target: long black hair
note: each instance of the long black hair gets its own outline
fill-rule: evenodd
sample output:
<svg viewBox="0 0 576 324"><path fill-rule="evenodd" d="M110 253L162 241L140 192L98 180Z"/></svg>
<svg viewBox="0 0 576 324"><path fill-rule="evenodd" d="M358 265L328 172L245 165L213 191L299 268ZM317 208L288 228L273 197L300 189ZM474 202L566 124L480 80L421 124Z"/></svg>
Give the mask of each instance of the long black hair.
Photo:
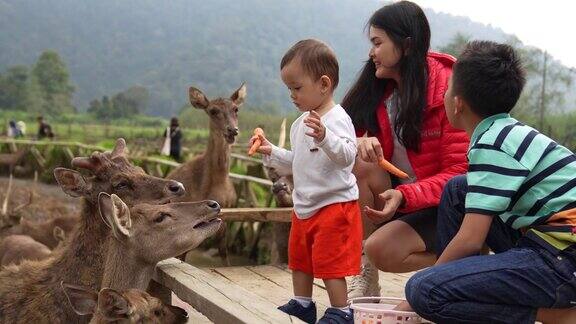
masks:
<svg viewBox="0 0 576 324"><path fill-rule="evenodd" d="M373 27L384 30L402 54L399 64L401 80L399 86L399 109L393 124L395 133L402 144L407 148L418 151L420 142L420 130L422 122L422 112L426 105L428 68L426 59L430 44L430 29L428 21L423 11L418 5L408 1L400 1L383 7L376 11L369 20L367 27ZM388 79L378 79L375 75L376 70L374 62L370 58L361 71L357 80L345 96L342 103L353 121L355 127L363 128L373 133L378 133L380 129L376 115L376 110L383 97L387 82L393 82Z"/></svg>

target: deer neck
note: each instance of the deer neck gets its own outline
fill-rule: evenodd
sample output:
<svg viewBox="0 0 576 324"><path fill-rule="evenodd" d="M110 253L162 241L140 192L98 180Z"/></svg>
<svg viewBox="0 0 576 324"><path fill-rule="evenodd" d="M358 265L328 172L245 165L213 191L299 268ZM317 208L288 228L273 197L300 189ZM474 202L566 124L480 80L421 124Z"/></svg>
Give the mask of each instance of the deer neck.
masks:
<svg viewBox="0 0 576 324"><path fill-rule="evenodd" d="M124 243L111 236L108 243L109 247L104 268L104 276L102 282L102 287L112 288L116 290L137 289L146 290L147 287L153 275L155 264L151 264L143 260L132 252Z"/></svg>
<svg viewBox="0 0 576 324"><path fill-rule="evenodd" d="M215 126L211 125L207 148L205 154L204 174L209 175L208 180L214 183L224 183L228 178L228 174L230 166L230 146L221 133Z"/></svg>
<svg viewBox="0 0 576 324"><path fill-rule="evenodd" d="M82 215L80 219L78 227L73 231L68 248L62 249L59 255L55 259L51 272L70 283L80 284L91 287L92 289L99 290L102 281L103 265L103 258L107 249L107 238L109 234L109 229L103 222L99 214L97 206L83 198Z"/></svg>

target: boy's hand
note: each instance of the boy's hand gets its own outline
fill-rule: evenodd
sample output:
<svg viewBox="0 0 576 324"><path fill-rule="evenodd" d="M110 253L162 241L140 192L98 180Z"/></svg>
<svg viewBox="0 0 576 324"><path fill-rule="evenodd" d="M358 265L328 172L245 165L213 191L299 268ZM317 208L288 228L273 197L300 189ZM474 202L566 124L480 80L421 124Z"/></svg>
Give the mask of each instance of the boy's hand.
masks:
<svg viewBox="0 0 576 324"><path fill-rule="evenodd" d="M261 144L256 151L259 153L266 155L270 155L272 151L272 147L269 141L262 135L255 136L257 135L250 137L249 146L251 147L254 143L255 140L259 138L261 140Z"/></svg>
<svg viewBox="0 0 576 324"><path fill-rule="evenodd" d="M381 199L386 203L382 211L375 210L367 206L364 207L364 211L366 215L370 220L376 224L382 223L388 221L393 217L397 210L403 202L404 198L402 193L400 191L393 189L389 189L379 195L380 199Z"/></svg>
<svg viewBox="0 0 576 324"><path fill-rule="evenodd" d="M324 139L326 134L324 125L322 124L320 115L315 111L311 110L308 115L304 120L304 124L313 130L312 132L306 132L306 135L313 137L315 141L320 142Z"/></svg>

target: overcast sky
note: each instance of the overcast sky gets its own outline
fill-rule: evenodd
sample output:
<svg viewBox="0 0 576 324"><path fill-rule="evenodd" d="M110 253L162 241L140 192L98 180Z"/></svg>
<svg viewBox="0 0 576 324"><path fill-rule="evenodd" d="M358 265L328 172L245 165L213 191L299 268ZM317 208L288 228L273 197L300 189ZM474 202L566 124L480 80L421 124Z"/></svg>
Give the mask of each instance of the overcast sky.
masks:
<svg viewBox="0 0 576 324"><path fill-rule="evenodd" d="M566 0L527 1L517 0L481 0L477 1L459 0L413 0L421 6L434 9L436 11L448 13L455 15L468 16L471 20L501 28L506 33L514 34L525 44L535 46L548 51L553 57L569 67L576 68L576 1Z"/></svg>

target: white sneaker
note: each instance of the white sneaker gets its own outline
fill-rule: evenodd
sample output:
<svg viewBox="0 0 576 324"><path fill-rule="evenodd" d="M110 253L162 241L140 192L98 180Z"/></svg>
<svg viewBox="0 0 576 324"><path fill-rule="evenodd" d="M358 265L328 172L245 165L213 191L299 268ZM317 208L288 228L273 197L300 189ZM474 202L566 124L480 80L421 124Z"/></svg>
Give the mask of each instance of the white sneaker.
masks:
<svg viewBox="0 0 576 324"><path fill-rule="evenodd" d="M348 286L348 299L360 297L376 297L380 296L380 288L379 281L378 270L375 266L371 264L367 256L362 255L362 260L361 271L360 275L354 276L351 279Z"/></svg>

